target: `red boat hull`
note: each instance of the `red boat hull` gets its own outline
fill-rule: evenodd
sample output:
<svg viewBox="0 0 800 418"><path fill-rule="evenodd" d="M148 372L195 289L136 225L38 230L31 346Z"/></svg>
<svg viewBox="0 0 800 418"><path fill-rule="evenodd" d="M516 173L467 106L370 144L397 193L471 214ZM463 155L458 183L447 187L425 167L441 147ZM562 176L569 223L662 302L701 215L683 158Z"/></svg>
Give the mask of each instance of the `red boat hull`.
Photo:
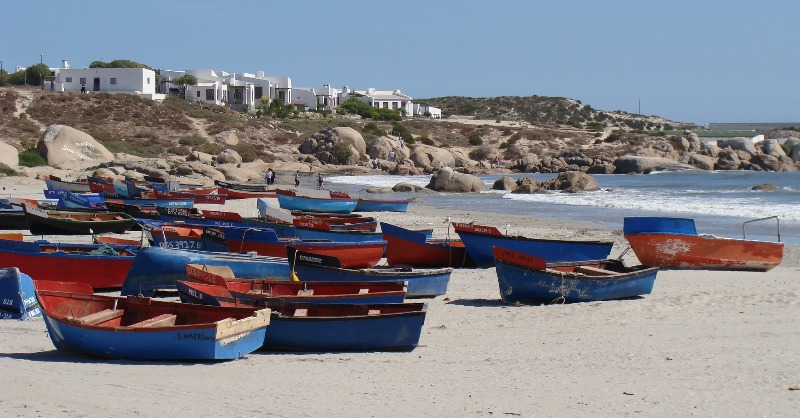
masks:
<svg viewBox="0 0 800 418"><path fill-rule="evenodd" d="M82 283L90 285L93 289L120 289L134 260L133 256L122 259L97 259L100 257L76 257L72 258L62 257L46 254L34 255L0 252L0 266L15 266L35 280L41 280Z"/></svg>
<svg viewBox="0 0 800 418"><path fill-rule="evenodd" d="M373 268L383 256L385 244L381 243L337 243L333 245L322 243L306 243L296 240L289 240L279 243L262 243L225 240L229 250L233 252L255 252L259 255L286 258L286 246L290 245L300 251L335 257L339 259L342 268Z"/></svg>
<svg viewBox="0 0 800 418"><path fill-rule="evenodd" d="M220 187L217 193L227 195L227 199L235 199L258 198L276 198L277 194L273 191L270 192L266 191L256 192L258 191L247 191L232 189L224 188Z"/></svg>
<svg viewBox="0 0 800 418"><path fill-rule="evenodd" d="M638 259L643 265L682 269L739 270L766 271L776 267L782 261L784 245L780 243L732 239L724 238L712 238L689 235L669 234L631 234L625 236Z"/></svg>
<svg viewBox="0 0 800 418"><path fill-rule="evenodd" d="M184 192L162 192L154 189L153 193L156 198L163 199L193 199L195 204L224 204L228 196L224 194L203 194Z"/></svg>
<svg viewBox="0 0 800 418"><path fill-rule="evenodd" d="M390 266L396 266L400 265L416 267L460 267L464 265L467 258L465 247L461 241L457 240L429 240L424 243L419 243L406 240L383 233L383 239L387 242L386 247L386 252L387 264Z"/></svg>

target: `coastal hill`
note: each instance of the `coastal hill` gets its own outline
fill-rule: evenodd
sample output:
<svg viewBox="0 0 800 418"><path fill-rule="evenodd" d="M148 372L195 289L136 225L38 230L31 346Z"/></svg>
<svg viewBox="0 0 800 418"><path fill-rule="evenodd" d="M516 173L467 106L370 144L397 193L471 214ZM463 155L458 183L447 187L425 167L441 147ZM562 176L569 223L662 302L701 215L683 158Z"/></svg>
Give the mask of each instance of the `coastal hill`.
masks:
<svg viewBox="0 0 800 418"><path fill-rule="evenodd" d="M443 110L443 119L409 118L398 121L373 121L359 116L296 112L285 118L257 117L214 105L193 103L171 96L161 103L125 94L46 93L36 88L0 87L0 140L20 151L20 172L26 173L26 167L44 164L35 149L44 131L51 125L64 125L85 132L120 159L138 157L162 160L161 167L175 169L188 163L222 166L232 163L241 173L229 169L216 176L236 181L259 180L268 165L280 172L355 172L375 169L398 174L430 173L445 165L462 172L549 172L580 171L592 173L621 173L620 157L630 157L624 171L643 172L661 168L740 169L784 171L797 169L791 142L767 150L735 146L721 147L706 145L693 134L667 135L664 131L698 130L691 124L617 111L602 111L572 99L542 96L481 98L449 97L418 100ZM787 137L797 133L791 131L767 134Z"/></svg>

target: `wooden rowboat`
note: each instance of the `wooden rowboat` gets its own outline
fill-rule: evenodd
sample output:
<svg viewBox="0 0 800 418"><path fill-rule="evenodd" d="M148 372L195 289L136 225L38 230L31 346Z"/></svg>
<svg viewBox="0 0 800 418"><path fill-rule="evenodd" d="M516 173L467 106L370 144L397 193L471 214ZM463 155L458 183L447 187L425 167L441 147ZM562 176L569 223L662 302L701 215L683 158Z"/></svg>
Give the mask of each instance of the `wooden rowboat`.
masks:
<svg viewBox="0 0 800 418"><path fill-rule="evenodd" d="M501 300L507 303L524 303L581 302L628 298L651 293L658 269L657 267L626 267L618 260L603 260L547 263L541 258L501 248L494 247L494 256Z"/></svg>
<svg viewBox="0 0 800 418"><path fill-rule="evenodd" d="M312 212L319 212L340 213L349 214L354 210L357 204L357 200L353 199L343 199L321 198L297 195L294 191L278 189L276 192L279 204L281 208L289 210L298 210Z"/></svg>
<svg viewBox="0 0 800 418"><path fill-rule="evenodd" d="M136 221L127 214L118 212L83 212L48 210L28 205L24 205L25 216L31 232L36 235L45 234L84 234L114 232L119 233L127 231L134 227Z"/></svg>
<svg viewBox="0 0 800 418"><path fill-rule="evenodd" d="M741 239L723 238L705 235L698 235L693 219L656 217L634 217L624 219L624 233L639 261L643 264L665 268L686 269L737 270L768 271L781 263L784 249L784 243Z"/></svg>
<svg viewBox="0 0 800 418"><path fill-rule="evenodd" d="M92 289L87 287L83 293L74 292L74 286L67 287L70 291L59 291L59 283L37 282L36 294L42 309L49 336L57 349L116 359L145 360L223 360L240 358L261 347L265 337L265 330L271 319L270 309L224 308L160 301L142 297L116 297L91 294Z"/></svg>
<svg viewBox="0 0 800 418"><path fill-rule="evenodd" d="M435 239L429 238L433 230L418 231L408 230L381 221L381 231L383 238L387 242L386 253L387 265L392 266L433 267L454 267L475 266L467 253L463 243L458 239Z"/></svg>

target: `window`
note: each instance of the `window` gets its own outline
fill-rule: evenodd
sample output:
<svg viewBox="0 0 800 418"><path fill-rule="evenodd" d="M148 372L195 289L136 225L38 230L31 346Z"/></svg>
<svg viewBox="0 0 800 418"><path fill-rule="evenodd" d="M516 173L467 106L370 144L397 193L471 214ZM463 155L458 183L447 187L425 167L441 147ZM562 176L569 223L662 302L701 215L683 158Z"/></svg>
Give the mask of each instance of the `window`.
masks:
<svg viewBox="0 0 800 418"><path fill-rule="evenodd" d="M80 84L86 84L86 78L82 78L84 77L80 78Z"/></svg>
<svg viewBox="0 0 800 418"><path fill-rule="evenodd" d="M393 110L397 110L398 108L398 103L396 102L392 102L392 108Z"/></svg>
<svg viewBox="0 0 800 418"><path fill-rule="evenodd" d="M201 97L201 92L198 90L196 93L196 97L199 98Z"/></svg>
<svg viewBox="0 0 800 418"><path fill-rule="evenodd" d="M72 81L72 77L66 77L66 83L71 83Z"/></svg>
<svg viewBox="0 0 800 418"><path fill-rule="evenodd" d="M389 106L388 107L388 102L384 102L383 104L383 108L388 108Z"/></svg>
<svg viewBox="0 0 800 418"><path fill-rule="evenodd" d="M150 77L146 78L146 84L148 84L149 86L150 82L150 78L148 78Z"/></svg>
<svg viewBox="0 0 800 418"><path fill-rule="evenodd" d="M255 99L257 100L261 98L263 94L263 87L259 86L255 87Z"/></svg>
<svg viewBox="0 0 800 418"><path fill-rule="evenodd" d="M206 89L206 100L209 101L214 101L214 89ZM198 95L199 97L199 93L198 91Z"/></svg>
<svg viewBox="0 0 800 418"><path fill-rule="evenodd" d="M110 84L112 85L116 85L117 83L117 78L110 78Z"/></svg>

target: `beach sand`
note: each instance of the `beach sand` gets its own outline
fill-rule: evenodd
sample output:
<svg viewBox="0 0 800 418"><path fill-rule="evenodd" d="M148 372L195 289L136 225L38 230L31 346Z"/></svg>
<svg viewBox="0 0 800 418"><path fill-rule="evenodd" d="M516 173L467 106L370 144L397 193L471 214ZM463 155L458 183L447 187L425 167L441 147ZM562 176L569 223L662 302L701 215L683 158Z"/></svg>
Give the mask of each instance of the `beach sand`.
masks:
<svg viewBox="0 0 800 418"><path fill-rule="evenodd" d="M446 296L428 300L428 312L419 347L410 352L381 353L294 354L257 352L238 360L219 363L190 363L114 361L55 351L41 318L25 321L0 320L0 416L274 416L297 417L338 416L587 416L626 415L659 416L794 416L800 406L800 390L788 390L800 383L800 327L798 246L787 247L782 265L768 272L660 271L652 294L638 299L548 306L515 306L500 304L495 269L463 269L454 271ZM381 220L407 227L434 229L434 237L447 236L447 215L454 221L475 221L528 236L615 239L614 256L624 249L621 231L600 230L590 223L543 221L537 218L472 212L448 213L413 203L406 214L377 214ZM251 217L255 212L255 200L230 201L225 207ZM41 189L38 185L6 186L4 193L35 196Z"/></svg>

